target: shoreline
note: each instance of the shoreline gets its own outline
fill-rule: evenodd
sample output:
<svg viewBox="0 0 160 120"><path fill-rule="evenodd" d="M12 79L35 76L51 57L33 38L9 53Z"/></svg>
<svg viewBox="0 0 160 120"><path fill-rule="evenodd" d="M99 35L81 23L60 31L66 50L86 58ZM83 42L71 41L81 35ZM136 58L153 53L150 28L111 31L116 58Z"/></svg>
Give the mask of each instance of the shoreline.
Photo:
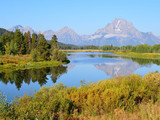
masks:
<svg viewBox="0 0 160 120"><path fill-rule="evenodd" d="M158 59L156 60L160 59L160 53L141 53L129 52L125 52L119 51L117 52L113 52L114 55L121 55L121 57L130 58L135 58L148 59Z"/></svg>
<svg viewBox="0 0 160 120"><path fill-rule="evenodd" d="M55 67L60 66L66 63L58 61L46 61L32 62L31 59L30 55L20 55L12 56L14 55L10 55L8 56L2 56L2 58L0 60L1 65L0 66L0 72L6 71L10 69L11 70L27 69L34 68L38 68L51 67Z"/></svg>

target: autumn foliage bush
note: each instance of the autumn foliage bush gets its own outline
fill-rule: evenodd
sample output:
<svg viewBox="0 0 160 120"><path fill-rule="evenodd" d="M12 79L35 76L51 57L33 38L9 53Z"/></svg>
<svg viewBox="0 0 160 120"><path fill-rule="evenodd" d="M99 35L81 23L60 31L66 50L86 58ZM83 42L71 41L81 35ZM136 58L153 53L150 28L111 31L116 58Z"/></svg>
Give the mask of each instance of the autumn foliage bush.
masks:
<svg viewBox="0 0 160 120"><path fill-rule="evenodd" d="M135 118L131 115L139 116L139 118L148 118L144 115L150 114L149 111L143 112L143 107L149 110L148 104L152 105L153 110L155 105L158 110L160 107L160 73L151 73L142 77L139 75L128 75L127 77L123 76L115 78L108 80L100 81L95 83L89 84L84 85L78 88L74 87L67 87L63 84L59 84L49 88L48 87L44 87L39 91L32 96L25 95L24 97L18 98L16 102L12 104L12 108L14 108L13 113L7 118L30 119L74 119L87 118L101 116L105 116L104 118L108 119L112 119L114 113L115 118L121 114L125 116L131 117ZM153 118L160 118L154 111L150 113L153 115Z"/></svg>

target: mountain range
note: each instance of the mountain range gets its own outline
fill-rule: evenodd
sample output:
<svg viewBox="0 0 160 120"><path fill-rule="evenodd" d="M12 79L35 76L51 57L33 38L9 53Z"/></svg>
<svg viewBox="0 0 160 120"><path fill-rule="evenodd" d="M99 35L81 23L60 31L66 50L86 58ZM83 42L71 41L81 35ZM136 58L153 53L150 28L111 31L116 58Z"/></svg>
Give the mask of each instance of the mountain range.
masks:
<svg viewBox="0 0 160 120"><path fill-rule="evenodd" d="M149 44L149 45L160 44L160 37L158 36L153 35L151 32L142 32L136 29L132 23L125 20L125 19L121 19L117 18L113 20L112 23L107 24L105 27L98 30L93 34L89 35L79 35L73 30L67 27L65 27L61 29L58 31L48 30L43 32L34 30L30 27L28 26L24 28L23 26L19 25L12 27L9 29L7 30L15 32L17 30L15 29L20 29L20 31L24 33L28 31L30 31L31 35L33 33L37 33L37 34L41 33L44 34L44 35L47 40L51 40L51 39L54 34L58 37L58 41L66 44L83 45L94 45L98 46L109 45L119 46L128 45Z"/></svg>

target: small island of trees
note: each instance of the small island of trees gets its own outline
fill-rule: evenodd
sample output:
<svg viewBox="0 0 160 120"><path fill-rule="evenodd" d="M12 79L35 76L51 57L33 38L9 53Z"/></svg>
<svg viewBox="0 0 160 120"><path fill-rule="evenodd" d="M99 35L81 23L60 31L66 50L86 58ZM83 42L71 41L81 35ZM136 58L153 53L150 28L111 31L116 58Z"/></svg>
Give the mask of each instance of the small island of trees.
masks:
<svg viewBox="0 0 160 120"><path fill-rule="evenodd" d="M31 35L29 31L26 33L22 34L18 28L15 32L9 32L11 33L5 32L0 38L0 55L3 56L23 56L27 55L31 56L31 60L32 62L47 61L56 61L65 62L69 62L69 61L66 56L66 54L61 51L60 50L57 44L59 42L55 34L52 38L48 43L43 34L38 34L38 35L34 33ZM1 59L1 65L2 65L7 61L2 61ZM8 58L9 60L9 57Z"/></svg>

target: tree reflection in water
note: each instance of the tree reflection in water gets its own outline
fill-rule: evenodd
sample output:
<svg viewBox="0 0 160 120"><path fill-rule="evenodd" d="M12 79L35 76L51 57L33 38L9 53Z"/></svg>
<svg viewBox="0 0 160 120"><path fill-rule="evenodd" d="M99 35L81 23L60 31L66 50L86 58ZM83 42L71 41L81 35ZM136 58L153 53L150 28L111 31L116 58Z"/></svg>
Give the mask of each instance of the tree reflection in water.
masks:
<svg viewBox="0 0 160 120"><path fill-rule="evenodd" d="M47 83L48 77L47 79L47 75L51 75L51 81L52 79L53 83L56 83L58 77L62 75L62 74L67 72L67 68L64 66L57 66L59 67L43 68L35 68L22 70L18 70L10 72L1 72L0 75L0 81L6 84L11 83L11 84L15 84L18 90L20 90L22 83L25 82L26 84L30 84L31 82L36 83L34 82L38 82L40 86L41 86Z"/></svg>

